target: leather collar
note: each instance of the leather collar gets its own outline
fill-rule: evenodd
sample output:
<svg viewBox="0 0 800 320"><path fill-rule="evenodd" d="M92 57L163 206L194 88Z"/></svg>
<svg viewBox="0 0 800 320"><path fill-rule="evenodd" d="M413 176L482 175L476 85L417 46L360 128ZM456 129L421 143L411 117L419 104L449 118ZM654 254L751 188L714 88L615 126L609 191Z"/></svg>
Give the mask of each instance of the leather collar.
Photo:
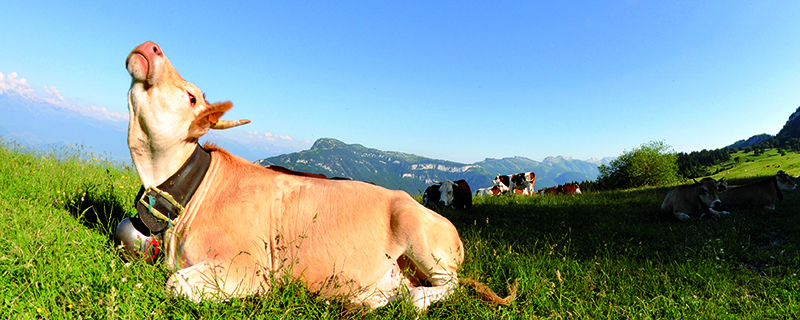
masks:
<svg viewBox="0 0 800 320"><path fill-rule="evenodd" d="M771 178L775 189L776 189L777 195L778 200L779 198L779 202L783 200L783 193L778 183L778 179L777 175Z"/></svg>
<svg viewBox="0 0 800 320"><path fill-rule="evenodd" d="M211 159L210 152L197 145L195 150L190 157L178 171L157 187L150 186L146 188L142 185L135 199L135 205L141 220L153 234L159 233L172 226L172 222L179 216L201 183L210 165Z"/></svg>

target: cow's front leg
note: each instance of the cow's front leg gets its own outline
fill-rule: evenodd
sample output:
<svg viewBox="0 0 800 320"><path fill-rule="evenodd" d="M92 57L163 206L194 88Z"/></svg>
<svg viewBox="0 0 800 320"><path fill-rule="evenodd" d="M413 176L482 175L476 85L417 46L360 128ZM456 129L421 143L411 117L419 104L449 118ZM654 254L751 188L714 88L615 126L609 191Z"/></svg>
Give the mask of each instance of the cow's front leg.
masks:
<svg viewBox="0 0 800 320"><path fill-rule="evenodd" d="M167 291L178 296L183 296L194 302L204 300L221 301L252 294L257 293L263 283L258 277L259 273L252 270L237 268L231 264L224 266L213 261L205 260L192 266L176 271L167 281Z"/></svg>
<svg viewBox="0 0 800 320"><path fill-rule="evenodd" d="M720 218L721 216L730 214L730 212L724 211L717 211L713 209L709 208L709 213L715 218Z"/></svg>
<svg viewBox="0 0 800 320"><path fill-rule="evenodd" d="M690 217L688 214L681 212L675 212L674 214L675 218L676 218L681 221L686 221L690 219Z"/></svg>

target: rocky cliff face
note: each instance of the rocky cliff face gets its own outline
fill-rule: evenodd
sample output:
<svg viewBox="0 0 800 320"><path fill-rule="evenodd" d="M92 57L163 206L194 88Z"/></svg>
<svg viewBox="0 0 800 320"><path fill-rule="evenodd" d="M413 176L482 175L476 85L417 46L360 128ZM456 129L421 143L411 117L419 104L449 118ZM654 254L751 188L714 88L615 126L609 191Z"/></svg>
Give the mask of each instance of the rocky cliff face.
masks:
<svg viewBox="0 0 800 320"><path fill-rule="evenodd" d="M781 139L796 138L800 138L800 107L798 107L795 112L791 115L783 127L780 131L776 136L777 138Z"/></svg>

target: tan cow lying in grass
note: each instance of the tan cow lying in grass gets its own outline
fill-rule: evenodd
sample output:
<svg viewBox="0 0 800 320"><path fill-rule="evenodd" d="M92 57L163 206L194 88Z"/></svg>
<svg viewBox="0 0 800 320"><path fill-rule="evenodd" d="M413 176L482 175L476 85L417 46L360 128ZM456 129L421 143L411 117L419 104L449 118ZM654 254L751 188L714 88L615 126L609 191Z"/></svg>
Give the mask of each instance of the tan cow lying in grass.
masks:
<svg viewBox="0 0 800 320"><path fill-rule="evenodd" d="M786 173L782 171L778 171L777 175L746 185L729 187L727 191L720 194L720 198L725 208L731 210L747 208L764 208L771 210L775 210L775 199L782 200L784 192L790 192L796 189L797 186Z"/></svg>
<svg viewBox="0 0 800 320"><path fill-rule="evenodd" d="M661 206L662 212L672 214L678 219L684 222L693 216L700 217L708 213L715 217L728 213L724 211L719 211L721 203L718 193L725 191L728 184L721 179L718 181L711 178L705 178L699 181L697 181L693 184L678 186L672 189L666 196L664 201Z"/></svg>
<svg viewBox="0 0 800 320"><path fill-rule="evenodd" d="M343 298L353 303L375 308L399 299L410 298L417 309L424 310L433 302L448 297L459 282L457 270L464 257L464 248L455 227L445 218L421 205L407 194L357 181L335 180L261 167L213 146L200 147L196 141L211 129L223 129L249 122L218 120L233 105L229 102L209 104L197 87L181 78L159 46L148 41L133 50L126 59L126 66L133 79L127 97L130 116L128 141L133 161L145 190L136 199L140 217L150 230L162 238L166 264L176 271L167 281L168 289L195 301L206 299L218 300L260 293L270 289L273 280L287 274L306 283L308 288L327 298ZM474 285L492 304L508 304L514 296L502 299L477 282L467 279L461 281ZM182 184L193 190L182 190Z"/></svg>

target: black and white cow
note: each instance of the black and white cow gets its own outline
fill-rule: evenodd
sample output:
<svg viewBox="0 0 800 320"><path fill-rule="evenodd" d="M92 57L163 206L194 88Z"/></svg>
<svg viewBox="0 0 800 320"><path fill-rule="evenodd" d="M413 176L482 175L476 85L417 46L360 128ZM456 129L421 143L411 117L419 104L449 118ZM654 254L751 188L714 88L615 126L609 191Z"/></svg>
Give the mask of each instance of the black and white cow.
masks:
<svg viewBox="0 0 800 320"><path fill-rule="evenodd" d="M453 181L447 180L443 182L438 182L428 187L423 194L423 204L427 207L431 208L448 207L459 209L469 209L472 205L472 195L471 190L468 184L465 180L461 179L462 180Z"/></svg>

